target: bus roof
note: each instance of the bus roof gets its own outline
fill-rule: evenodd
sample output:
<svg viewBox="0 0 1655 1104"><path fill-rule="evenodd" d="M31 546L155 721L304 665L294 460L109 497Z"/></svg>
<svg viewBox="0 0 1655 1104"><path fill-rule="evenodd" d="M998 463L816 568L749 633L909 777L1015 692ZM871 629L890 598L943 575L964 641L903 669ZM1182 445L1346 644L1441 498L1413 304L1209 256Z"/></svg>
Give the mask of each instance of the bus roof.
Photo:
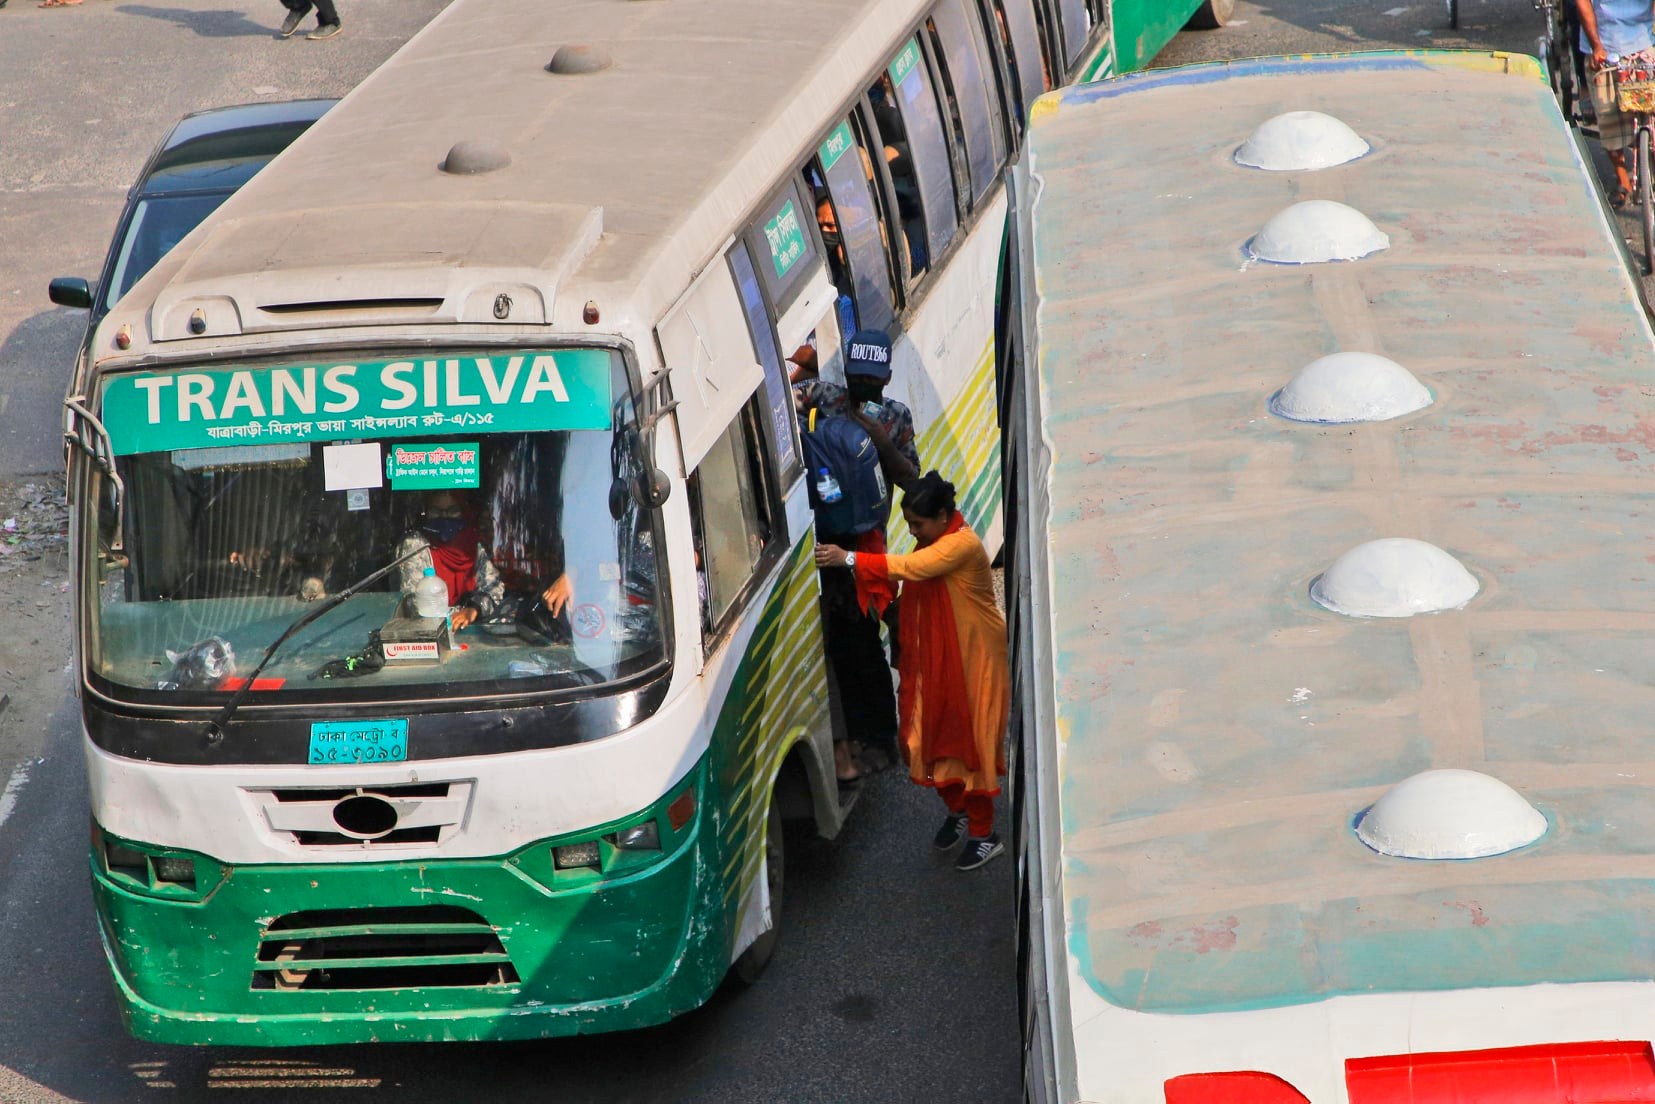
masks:
<svg viewBox="0 0 1655 1104"><path fill-rule="evenodd" d="M598 300L607 330L626 320L651 326L728 239L731 227L808 158L831 115L851 101L926 5L926 0L683 0L652 4L592 3L581 0L456 0L161 264L118 311L139 337L130 355L140 354L150 315L159 341L182 337L192 301L235 300L243 331L341 324L337 303L389 305L465 301L469 288L519 282L545 295L547 320L579 328L582 303ZM511 163L496 171L454 175L439 168L462 141L502 149ZM563 46L587 46L609 62L595 73L553 74L545 68ZM411 312L392 309L384 317L405 323Z"/></svg>
<svg viewBox="0 0 1655 1104"><path fill-rule="evenodd" d="M1531 59L1427 53L1242 62L1162 72L1061 91L1037 102L1029 138L1035 343L1049 529L1041 553L1053 602L1049 618L1069 965L1094 993L1127 1010L1188 1013L1299 1004L1338 994L1655 978L1646 918L1655 912L1655 647L1655 414L1655 338L1590 170ZM1508 783L1548 819L1539 842L1497 857L1443 861L1383 857L1357 839L1356 821L1392 784L1431 768L1469 768ZM1482 587L1464 609L1397 619L1343 617L1310 599L1310 583L1351 547L1387 536L1427 540L1460 560ZM1350 424L1295 423L1270 413L1270 398L1307 363L1340 350L1381 354L1405 366L1432 391L1432 405L1396 420ZM1389 249L1345 263L1278 265L1246 259L1249 240L1280 210L1307 199L1337 200L1366 214L1389 239ZM1374 147L1361 160L1315 173L1241 168L1231 155L1265 119L1302 108L1336 115Z"/></svg>

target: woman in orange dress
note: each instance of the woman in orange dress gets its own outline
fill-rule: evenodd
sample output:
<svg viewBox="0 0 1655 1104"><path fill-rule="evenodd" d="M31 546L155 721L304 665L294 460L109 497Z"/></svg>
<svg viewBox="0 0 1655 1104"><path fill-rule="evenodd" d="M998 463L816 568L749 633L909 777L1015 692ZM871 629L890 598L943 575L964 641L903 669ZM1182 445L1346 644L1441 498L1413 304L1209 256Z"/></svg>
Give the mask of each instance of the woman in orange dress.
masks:
<svg viewBox="0 0 1655 1104"><path fill-rule="evenodd" d="M1005 621L995 602L992 572L986 550L955 507L955 487L933 471L907 485L902 511L918 548L906 555L849 552L832 545L819 545L814 556L821 567L845 566L854 570L859 597L877 607L900 581L899 727L913 782L935 788L949 812L933 843L941 851L967 839L955 868L970 871L998 856L1004 848L993 828L993 800L1004 772L1004 739L1009 710L1009 676Z"/></svg>

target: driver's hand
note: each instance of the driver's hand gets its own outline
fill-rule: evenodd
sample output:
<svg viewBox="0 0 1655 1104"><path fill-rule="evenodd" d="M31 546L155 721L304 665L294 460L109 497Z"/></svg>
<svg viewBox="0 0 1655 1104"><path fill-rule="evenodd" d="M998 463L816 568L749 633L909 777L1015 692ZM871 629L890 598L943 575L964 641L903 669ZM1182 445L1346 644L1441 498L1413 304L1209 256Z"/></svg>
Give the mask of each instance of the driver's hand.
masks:
<svg viewBox="0 0 1655 1104"><path fill-rule="evenodd" d="M558 616L566 609L572 600L572 586L567 573L560 576L542 592L541 596L552 616Z"/></svg>
<svg viewBox="0 0 1655 1104"><path fill-rule="evenodd" d="M474 607L467 605L462 605L451 611L450 618L452 629L458 631L466 627L477 619L478 612Z"/></svg>

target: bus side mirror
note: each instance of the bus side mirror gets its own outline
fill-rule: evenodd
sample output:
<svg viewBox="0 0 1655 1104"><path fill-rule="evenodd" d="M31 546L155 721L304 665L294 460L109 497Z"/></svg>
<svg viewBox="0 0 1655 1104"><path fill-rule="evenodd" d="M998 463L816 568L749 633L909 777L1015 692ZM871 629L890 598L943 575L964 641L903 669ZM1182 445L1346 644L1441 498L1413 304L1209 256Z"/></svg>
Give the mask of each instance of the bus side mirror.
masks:
<svg viewBox="0 0 1655 1104"><path fill-rule="evenodd" d="M668 501L670 494L670 483L666 474L661 469L651 467L646 474L640 474L637 478L634 492L639 503L650 509L657 509Z"/></svg>
<svg viewBox="0 0 1655 1104"><path fill-rule="evenodd" d="M86 279L77 277L56 277L49 282L48 295L51 302L66 307L88 309L92 306L92 297L90 285Z"/></svg>

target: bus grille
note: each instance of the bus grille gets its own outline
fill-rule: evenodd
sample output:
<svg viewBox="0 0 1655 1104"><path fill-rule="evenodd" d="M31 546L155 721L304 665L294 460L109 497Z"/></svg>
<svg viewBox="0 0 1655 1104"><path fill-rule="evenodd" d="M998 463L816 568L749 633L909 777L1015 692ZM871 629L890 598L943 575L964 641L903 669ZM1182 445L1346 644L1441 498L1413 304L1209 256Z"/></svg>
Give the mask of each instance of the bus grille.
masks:
<svg viewBox="0 0 1655 1104"><path fill-rule="evenodd" d="M261 935L251 988L255 990L373 990L430 987L483 987L515 984L519 978L494 928L475 912L451 906L326 910L293 913L273 920Z"/></svg>
<svg viewBox="0 0 1655 1104"><path fill-rule="evenodd" d="M278 838L308 848L380 849L440 845L462 829L474 786L471 781L456 781L352 787L302 787L243 790L258 810L265 826ZM365 797L379 804L386 820L371 831L347 831L353 825L340 821L341 811L356 797Z"/></svg>

